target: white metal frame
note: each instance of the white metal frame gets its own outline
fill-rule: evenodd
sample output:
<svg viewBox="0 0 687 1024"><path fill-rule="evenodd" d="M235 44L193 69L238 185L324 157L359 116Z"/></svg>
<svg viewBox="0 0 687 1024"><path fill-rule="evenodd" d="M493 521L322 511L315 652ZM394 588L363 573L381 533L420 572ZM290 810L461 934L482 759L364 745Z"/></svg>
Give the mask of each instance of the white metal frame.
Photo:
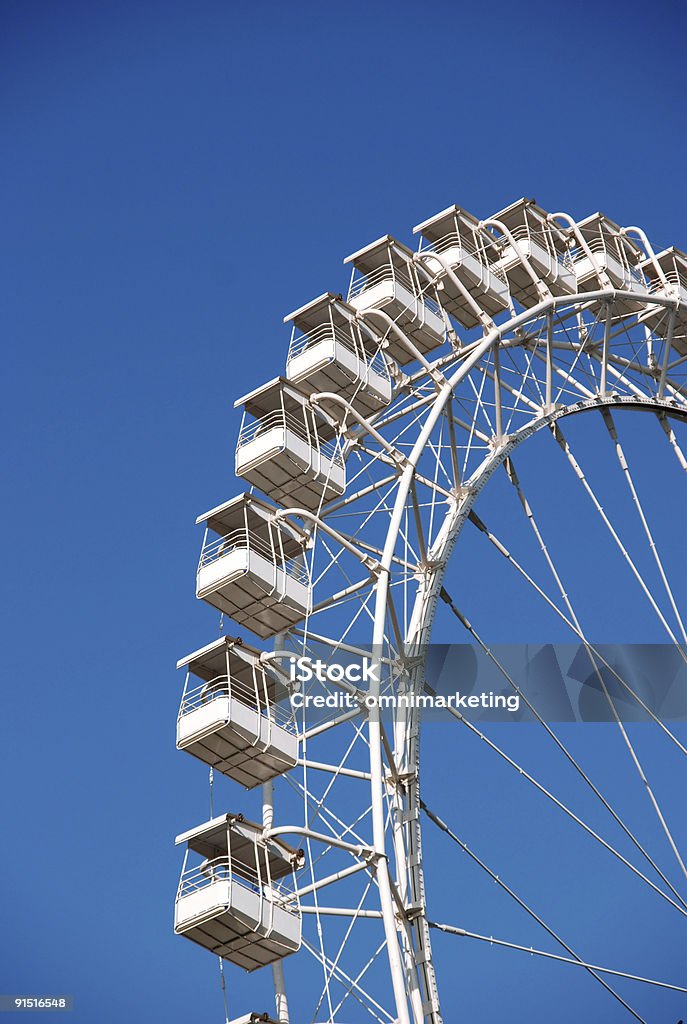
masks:
<svg viewBox="0 0 687 1024"><path fill-rule="evenodd" d="M443 589L444 574L457 538L467 523L477 525L536 589L536 584L474 515L474 501L497 469L505 465L514 486L520 488L511 460L516 448L538 431L550 429L584 485L588 486L561 429L564 418L597 410L604 416L621 464L626 466L612 419L613 408L630 406L656 415L683 469L687 464L670 422L687 418L687 367L674 335L676 322L685 323L687 296L669 288L670 276L641 231L614 226L589 241L589 223L535 209L542 236L549 239L548 255L565 269L584 259L589 265L573 294L568 282L556 290L554 272L537 277L543 263L528 250L508 224L507 210L471 227L494 251L484 251L484 266L493 267L506 248L519 253L521 297L539 300L515 315L512 300L499 313L480 307L480 289L469 295L471 334L445 314L446 342L431 353L419 349L406 329L377 309L376 337L394 340L407 372L394 377L395 396L388 406L363 414L354 401L334 393L310 394L310 405L324 404L337 422L347 464L347 492L337 499L324 496L316 510L287 506L273 517L303 521L314 597L302 623L291 628L289 641L306 652L314 641L328 645L333 652L371 652L374 662L369 689L340 685L358 704L319 726L300 729L302 783L291 781L303 798L307 824L275 825L272 786L265 790L265 836L303 836L311 865L336 854L349 861L297 885L304 916L346 918L381 922L393 1001L387 1010L363 986L372 958L357 977L346 972L339 954L332 960L322 943L303 942L324 973L323 999L332 1021L347 998L354 998L378 1020L441 1024L441 1011L432 958L421 851L418 718L415 713L398 716L389 735L375 706L393 664L397 683L413 693L422 689L422 649L429 636L438 600L446 601L476 639L480 639ZM430 248L403 260L419 294L454 272L441 256L453 243L430 239ZM341 779L369 786L369 807L359 820L347 823L326 808L327 795ZM311 758L308 747L339 726L352 734L351 745L337 764ZM361 878L366 886L358 905L323 906L318 899L321 890L350 883ZM658 887L583 821L571 815L589 834L679 910L680 898L664 878ZM313 772L330 779L312 817L321 827L308 824ZM327 635L328 614L350 607L350 625L340 635ZM289 1020L283 976L274 969L279 1021ZM619 289L609 277L609 245L631 287ZM568 960L584 967L626 1006L598 969L574 954ZM352 627L367 622L371 645L363 650L353 639ZM571 605L558 612L586 644ZM350 754L362 744L368 753L367 768L353 764ZM646 594L642 575L606 521ZM273 658L284 661L287 639L278 637ZM338 1006L329 986L335 981L347 990ZM641 515L641 507L627 466L625 476ZM530 783L555 800L535 779L524 773ZM376 906L365 905L369 892L376 893ZM667 330L651 333L656 323L668 323ZM671 588L659 559L667 593ZM369 274L361 289L373 287ZM648 284L634 260L652 280Z"/></svg>

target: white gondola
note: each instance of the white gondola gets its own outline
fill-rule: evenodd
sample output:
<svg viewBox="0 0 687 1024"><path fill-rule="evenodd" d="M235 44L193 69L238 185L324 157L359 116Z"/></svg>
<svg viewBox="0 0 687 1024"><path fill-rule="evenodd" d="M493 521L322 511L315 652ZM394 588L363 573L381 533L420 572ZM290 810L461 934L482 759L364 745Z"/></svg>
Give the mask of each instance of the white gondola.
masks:
<svg viewBox="0 0 687 1024"><path fill-rule="evenodd" d="M186 751L247 788L263 783L293 768L297 762L298 748L294 717L288 701L288 690L277 668L261 661L259 651L235 638L224 636L181 660L176 666L188 670L177 721L177 748Z"/></svg>
<svg viewBox="0 0 687 1024"><path fill-rule="evenodd" d="M384 236L343 260L353 266L348 301L357 311L381 310L394 320L402 331L409 336L416 348L424 355L442 345L445 335L445 325L438 303L425 291L427 284L414 264L412 251L390 236ZM414 357L392 331L388 332L379 318L380 333L387 334L388 352L397 363L403 365L412 361Z"/></svg>
<svg viewBox="0 0 687 1024"><path fill-rule="evenodd" d="M345 465L340 446L335 437L337 428L329 418L307 405L307 394L283 378L277 378L238 400L234 406L245 409L236 450L235 473L257 487L275 501L285 505L317 510L322 503L342 494L345 489Z"/></svg>
<svg viewBox="0 0 687 1024"><path fill-rule="evenodd" d="M448 267L484 313L492 318L509 307L509 292L506 277L502 270L492 264L499 258L499 247L490 234L481 228L475 216L455 205L414 227L413 231L420 234L427 244L419 249L426 267L440 281L442 306L466 328L474 327L481 322L473 305L451 279L447 272Z"/></svg>
<svg viewBox="0 0 687 1024"><path fill-rule="evenodd" d="M330 391L337 393L352 403L354 407L364 415L371 414L390 404L392 393L391 368L381 349L381 337L385 332L380 329L375 331L356 320L356 310L338 296L327 293L286 316L285 322L293 322L293 332L286 365L287 379L298 384L309 393ZM340 418L341 406L332 411Z"/></svg>
<svg viewBox="0 0 687 1024"><path fill-rule="evenodd" d="M283 519L275 520L276 509L252 494L243 494L197 518L197 523L205 524L206 530L198 568L196 590L199 597L264 639L287 629L303 619L311 609L311 587L303 555L308 542L307 535L295 525Z"/></svg>
<svg viewBox="0 0 687 1024"><path fill-rule="evenodd" d="M649 282L649 291L654 294L676 299L683 303L683 307L677 310L672 333L673 345L681 355L687 354L687 254L672 246L656 255L657 268L652 259L646 259L640 266ZM664 305L649 311L642 320L652 331L661 337L665 337L668 332L672 311Z"/></svg>
<svg viewBox="0 0 687 1024"><path fill-rule="evenodd" d="M278 839L264 839L261 826L243 819L241 815L225 814L178 836L175 843L187 846L175 907L175 931L249 972L281 959L301 948L301 917L299 904L295 892L295 871L303 865L303 853ZM293 884L292 889L283 881L290 876ZM193 865L194 854L203 861Z"/></svg>
<svg viewBox="0 0 687 1024"><path fill-rule="evenodd" d="M540 280L544 282L553 295L574 294L578 287L569 252L569 238L563 229L548 219L548 214L531 199L522 198L494 215L493 219L503 224L511 237L505 236L499 239L502 245L502 252L495 264L507 277L511 294L522 306L530 306L540 300L535 284L523 263L523 257Z"/></svg>
<svg viewBox="0 0 687 1024"><path fill-rule="evenodd" d="M573 251L572 256L578 291L595 291L603 287L600 274L605 273L613 287L626 291L635 292L645 295L647 287L643 274L638 267L642 252L638 244L626 235L622 234L620 226L601 213L596 213L577 223L577 228L581 234L591 255L579 243ZM642 298L617 300L615 306L616 311L625 314L635 312L643 306Z"/></svg>

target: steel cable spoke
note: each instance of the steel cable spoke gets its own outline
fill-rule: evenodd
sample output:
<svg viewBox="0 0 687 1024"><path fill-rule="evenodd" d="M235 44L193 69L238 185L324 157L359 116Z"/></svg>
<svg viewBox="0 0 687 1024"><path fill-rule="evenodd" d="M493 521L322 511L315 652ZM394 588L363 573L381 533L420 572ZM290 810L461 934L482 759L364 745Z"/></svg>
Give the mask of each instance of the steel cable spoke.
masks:
<svg viewBox="0 0 687 1024"><path fill-rule="evenodd" d="M611 696L597 662L585 638L584 643L593 668L637 772L645 788L648 797L671 849L683 874L687 880L687 869L665 817ZM658 607L643 579L626 550L573 455L567 442L559 430L556 439L567 456L577 475L616 542L677 648L685 660L685 653L679 645ZM564 599L576 627L582 636L582 631L567 594L562 587Z"/></svg>
<svg viewBox="0 0 687 1024"><path fill-rule="evenodd" d="M505 546L472 511L468 518L480 531L484 533L496 549L528 583L545 602L561 619L578 638L585 648L590 650L594 656L612 675L683 754L687 756L687 748L681 742L613 667L603 657L595 646L586 639L584 635L571 619L565 614L519 563Z"/></svg>
<svg viewBox="0 0 687 1024"><path fill-rule="evenodd" d="M543 950L504 940L471 932L455 926L430 921L429 926L439 931L458 936L470 938L498 946L524 952L533 955L584 968L591 971L614 976L682 993L687 993L687 988L618 970L587 963L581 960L566 957Z"/></svg>
<svg viewBox="0 0 687 1024"><path fill-rule="evenodd" d="M583 643L614 713L615 708L608 693L605 683L594 660L595 654L583 633L581 626L570 600L568 592L553 561L548 547L539 528L530 504L523 492L512 459L508 459L504 465L509 479L516 490L521 506L533 531L573 623L576 631ZM687 908L687 904L637 839L602 796L590 782L590 784L617 822L680 902Z"/></svg>
<svg viewBox="0 0 687 1024"><path fill-rule="evenodd" d="M502 758L524 778L533 785L536 789L550 800L572 820L613 855L633 873L682 914L687 916L687 911L684 906L678 904L617 850L581 819L575 813L499 747L456 709L450 706L447 710L451 716L462 723L491 749ZM427 692L433 693L432 687L426 686Z"/></svg>
<svg viewBox="0 0 687 1024"><path fill-rule="evenodd" d="M671 447L675 454L682 469L687 471L687 459L678 443L673 427L668 422L668 418L664 412L659 412L657 416L659 422Z"/></svg>
<svg viewBox="0 0 687 1024"><path fill-rule="evenodd" d="M650 590L607 515L573 453L569 444L563 434L559 424L551 424L552 434L564 453L576 476L591 499L594 506L640 586L673 643L679 648L678 641L657 604Z"/></svg>
<svg viewBox="0 0 687 1024"><path fill-rule="evenodd" d="M479 635L471 624L452 601L450 605L452 611L513 689L519 696L562 753L638 850L643 856L682 905L687 911L687 903L675 888L640 842L607 800L571 753L529 700L506 669Z"/></svg>
<svg viewBox="0 0 687 1024"><path fill-rule="evenodd" d="M641 1024L648 1024L601 976L595 969L583 961L565 941L520 897L463 841L452 831L446 823L429 809L425 802L421 800L420 805L427 817L455 843L502 889L538 924L582 967L626 1009Z"/></svg>
<svg viewBox="0 0 687 1024"><path fill-rule="evenodd" d="M682 636L684 643L687 644L687 634L662 562L658 549L636 489L624 451L619 440L616 428L610 410L603 408L602 415L610 437L614 445L618 461L625 478L659 572Z"/></svg>

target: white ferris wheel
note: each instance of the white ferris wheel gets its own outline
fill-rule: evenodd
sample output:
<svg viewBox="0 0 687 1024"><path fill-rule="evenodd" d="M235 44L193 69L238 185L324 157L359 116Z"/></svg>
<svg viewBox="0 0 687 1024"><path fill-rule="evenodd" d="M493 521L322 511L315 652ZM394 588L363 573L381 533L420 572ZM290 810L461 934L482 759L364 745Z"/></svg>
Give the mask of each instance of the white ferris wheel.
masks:
<svg viewBox="0 0 687 1024"><path fill-rule="evenodd" d="M593 1019L654 1021L684 1004L686 988L653 954L687 910L684 816L664 784L684 771L685 739L604 656L600 640L665 642L685 658L685 547L675 516L687 484L687 256L673 247L657 253L641 228L621 227L600 213L579 221L523 199L483 221L456 205L418 225L418 251L387 235L346 258L353 270L348 294L325 293L284 318L293 330L282 374L243 397L235 468L245 490L197 519L205 527L196 594L220 613L220 637L178 662L188 671L177 723L177 745L210 767L211 818L177 837L186 852L176 900L175 930L227 963L225 1009L236 1020L421 1024L462 1019L491 1021L501 998L486 958L521 957L523 1006L531 978L543 978L539 992L575 984ZM505 687L528 703L529 725L492 728L452 707L443 723L425 723L412 704L381 714L379 697L428 692L426 659L429 641L470 644L488 658ZM588 727L552 724L492 646L517 636L533 641L552 639L582 645L598 678L609 722ZM321 658L327 664L369 656L371 671L358 681L342 676L293 685L293 657ZM314 692L339 696L314 716L304 698ZM637 729L618 710L621 698L648 719ZM596 916L574 912L591 899L600 909ZM241 968L260 981L246 994ZM616 962L619 948L630 949L632 964Z"/></svg>

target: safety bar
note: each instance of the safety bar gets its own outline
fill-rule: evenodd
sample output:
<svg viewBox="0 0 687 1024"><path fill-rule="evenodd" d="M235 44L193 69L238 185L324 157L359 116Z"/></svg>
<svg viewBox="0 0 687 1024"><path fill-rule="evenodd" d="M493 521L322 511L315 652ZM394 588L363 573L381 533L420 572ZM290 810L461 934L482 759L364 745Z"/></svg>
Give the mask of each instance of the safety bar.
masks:
<svg viewBox="0 0 687 1024"><path fill-rule="evenodd" d="M278 551L278 545L273 549L269 543L257 537L244 528L240 528L227 535L211 541L206 537L201 553L199 569L211 563L237 549L253 550L259 555L274 563L289 576L298 582L306 585L310 582L306 567L294 558L281 558Z"/></svg>

